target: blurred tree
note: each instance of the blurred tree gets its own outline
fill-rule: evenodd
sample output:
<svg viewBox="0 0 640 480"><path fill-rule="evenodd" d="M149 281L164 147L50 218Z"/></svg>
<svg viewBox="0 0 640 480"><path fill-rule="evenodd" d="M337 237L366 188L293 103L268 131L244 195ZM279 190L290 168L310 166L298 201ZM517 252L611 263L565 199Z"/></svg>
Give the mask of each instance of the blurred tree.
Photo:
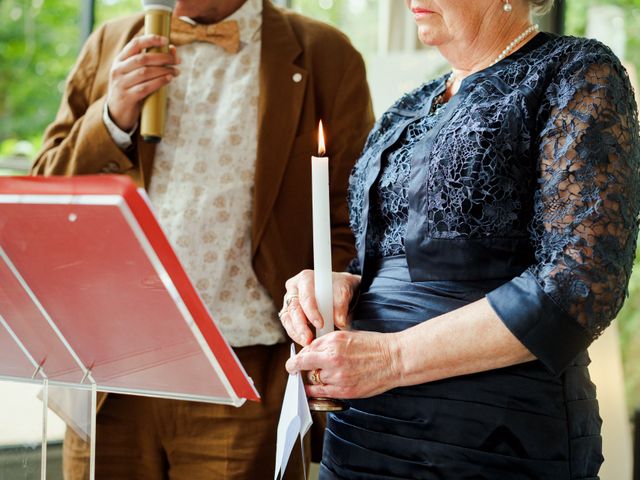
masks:
<svg viewBox="0 0 640 480"><path fill-rule="evenodd" d="M626 45L626 59L640 69L640 0L565 0L566 7L565 14L565 33L577 36L585 36L587 25L587 16L591 6L612 5L622 7L624 12L624 26L627 40Z"/></svg>
<svg viewBox="0 0 640 480"><path fill-rule="evenodd" d="M59 0L45 4L44 0L1 0L0 5L0 87L0 143L7 139L32 140L40 136L43 130L55 114L64 85L64 80L78 53L81 39L78 26L79 4L76 0Z"/></svg>
<svg viewBox="0 0 640 480"><path fill-rule="evenodd" d="M338 28L347 34L356 48L366 57L376 52L378 37L378 0L292 0L292 8L300 13L330 24Z"/></svg>
<svg viewBox="0 0 640 480"><path fill-rule="evenodd" d="M95 17L97 26L107 21L116 19L116 18L142 11L141 0L96 0L96 6Z"/></svg>
<svg viewBox="0 0 640 480"><path fill-rule="evenodd" d="M625 379L625 384L627 396L627 402L630 415L633 413L634 409L640 408L640 256L637 251L636 260L629 288L629 296L622 310L618 316L617 320L620 333Z"/></svg>

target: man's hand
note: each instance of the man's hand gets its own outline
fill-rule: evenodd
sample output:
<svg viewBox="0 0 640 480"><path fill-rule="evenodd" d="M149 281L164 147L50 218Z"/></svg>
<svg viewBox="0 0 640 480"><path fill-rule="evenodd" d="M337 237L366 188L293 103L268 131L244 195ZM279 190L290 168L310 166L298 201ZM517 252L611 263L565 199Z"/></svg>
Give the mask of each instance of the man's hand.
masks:
<svg viewBox="0 0 640 480"><path fill-rule="evenodd" d="M145 52L145 49L156 47L165 47L169 41L164 37L155 35L144 35L133 39L128 43L116 58L110 71L109 86L107 104L110 117L119 128L125 131L131 130L136 124L140 115L143 100L148 96L170 82L179 72L175 66L179 63L175 47L171 46L168 53L157 53Z"/></svg>

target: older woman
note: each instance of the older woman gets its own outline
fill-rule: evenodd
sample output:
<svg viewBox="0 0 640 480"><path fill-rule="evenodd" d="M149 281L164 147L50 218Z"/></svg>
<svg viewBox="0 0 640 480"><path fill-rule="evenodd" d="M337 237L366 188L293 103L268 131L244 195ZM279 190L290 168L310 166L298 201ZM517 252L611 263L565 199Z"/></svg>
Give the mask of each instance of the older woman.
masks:
<svg viewBox="0 0 640 480"><path fill-rule="evenodd" d="M634 256L637 232L639 147L637 113L627 75L612 51L596 41L539 33L530 20L530 8L549 7L546 0L409 0L422 42L437 47L452 65L452 72L405 95L377 122L350 180L351 221L358 248L357 274L335 273L335 321L343 330L313 340L309 324L322 325L313 296L313 275L308 270L289 280L282 321L290 336L305 348L286 364L289 371L311 371L308 395L348 399L348 411L328 416L321 479L596 479L602 459L599 417L594 385L589 381L587 347L613 319L623 302ZM350 323L347 312L351 301L353 307Z"/></svg>

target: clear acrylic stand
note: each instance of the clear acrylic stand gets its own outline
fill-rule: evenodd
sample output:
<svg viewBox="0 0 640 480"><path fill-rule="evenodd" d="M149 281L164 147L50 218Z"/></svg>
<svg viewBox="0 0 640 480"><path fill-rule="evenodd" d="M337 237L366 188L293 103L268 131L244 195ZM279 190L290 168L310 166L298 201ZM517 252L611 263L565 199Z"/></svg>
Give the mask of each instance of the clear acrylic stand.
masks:
<svg viewBox="0 0 640 480"><path fill-rule="evenodd" d="M78 445L78 455L89 455L87 478L93 480L95 471L97 391L227 404L240 407L246 400L259 400L258 392L214 322L161 229L145 195L126 176L103 176L93 177L0 177L0 382L29 384L32 391L14 392L0 384L0 399L17 401L15 408L0 409L10 414L0 420L0 432L19 433L13 415L39 395L42 401L37 414L22 412L30 418L17 421L31 432L23 438L16 438L17 463L23 470L3 478L21 478L28 468L30 478L60 479L61 434L53 426L64 422L85 445ZM11 439L0 440L0 480L8 466L1 448L10 453ZM41 454L36 465L32 458ZM27 451L29 458L19 456Z"/></svg>

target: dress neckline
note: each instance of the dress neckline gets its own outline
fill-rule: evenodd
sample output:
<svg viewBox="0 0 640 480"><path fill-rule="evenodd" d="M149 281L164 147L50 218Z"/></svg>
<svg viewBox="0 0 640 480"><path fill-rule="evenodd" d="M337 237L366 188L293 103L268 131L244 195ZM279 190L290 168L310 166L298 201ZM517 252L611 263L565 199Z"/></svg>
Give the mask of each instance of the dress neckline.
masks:
<svg viewBox="0 0 640 480"><path fill-rule="evenodd" d="M519 49L500 61L468 76L462 80L460 87L457 93L451 97L448 101L441 104L439 108L435 109L433 105L437 98L443 94L446 88L446 83L452 74L452 70L448 72L435 81L435 87L432 92L431 100L425 108L420 109L418 115L419 117L436 113L442 113L455 100L462 94L479 78L493 75L505 66L518 60L522 57L535 50L556 36L545 32L539 32Z"/></svg>
<svg viewBox="0 0 640 480"><path fill-rule="evenodd" d="M545 32L539 32L529 40L529 41L516 51L498 62L468 76L462 80L460 88L456 95L465 89L469 84L474 82L478 78L489 75L491 75L505 66L518 60L525 55L533 51L544 44L553 37L551 35ZM451 71L444 80L446 83L446 79L451 75Z"/></svg>

